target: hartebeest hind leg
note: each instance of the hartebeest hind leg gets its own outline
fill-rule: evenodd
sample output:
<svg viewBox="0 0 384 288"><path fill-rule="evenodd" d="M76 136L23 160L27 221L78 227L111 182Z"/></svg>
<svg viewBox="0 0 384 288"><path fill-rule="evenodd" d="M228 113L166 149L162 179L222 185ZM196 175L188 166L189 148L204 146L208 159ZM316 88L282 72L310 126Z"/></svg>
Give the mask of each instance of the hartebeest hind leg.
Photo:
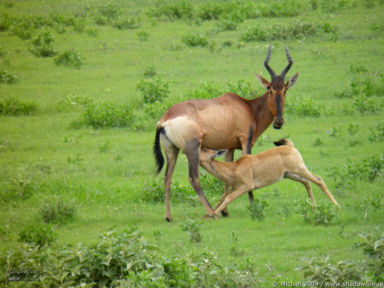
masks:
<svg viewBox="0 0 384 288"><path fill-rule="evenodd" d="M166 171L164 177L165 194L166 214L166 220L169 222L173 220L170 207L170 194L171 180L179 153L179 149L175 146L172 144L168 142L164 147L165 152L167 161Z"/></svg>
<svg viewBox="0 0 384 288"><path fill-rule="evenodd" d="M291 173L287 172L286 174L285 172L284 178L290 179L301 183L304 185L312 202L313 207L316 208L316 204L315 200L313 196L311 185L309 181L293 173Z"/></svg>
<svg viewBox="0 0 384 288"><path fill-rule="evenodd" d="M200 165L199 157L199 153L201 146L200 140L195 139L188 141L185 145L184 152L187 156L189 167L189 180L193 188L197 194L200 200L204 206L207 212L208 216L212 217L216 217L214 211L209 203L206 198L202 190L199 178L199 163Z"/></svg>
<svg viewBox="0 0 384 288"><path fill-rule="evenodd" d="M340 208L340 206L335 199L331 193L328 189L322 178L312 173L307 169L302 169L299 171L295 171L295 174L312 182L316 184L328 197L331 201L333 203L338 207Z"/></svg>

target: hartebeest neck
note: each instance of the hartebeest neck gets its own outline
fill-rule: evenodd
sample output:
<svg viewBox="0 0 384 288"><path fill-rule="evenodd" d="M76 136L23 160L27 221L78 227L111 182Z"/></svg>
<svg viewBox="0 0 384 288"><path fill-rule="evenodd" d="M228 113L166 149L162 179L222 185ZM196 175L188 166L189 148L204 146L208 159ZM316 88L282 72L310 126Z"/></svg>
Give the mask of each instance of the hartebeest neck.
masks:
<svg viewBox="0 0 384 288"><path fill-rule="evenodd" d="M253 138L256 139L266 130L273 121L274 117L271 112L269 108L269 106L267 102L267 93L263 94L265 95L259 97L255 99L249 100L248 102L252 109L255 119L256 125L254 133Z"/></svg>

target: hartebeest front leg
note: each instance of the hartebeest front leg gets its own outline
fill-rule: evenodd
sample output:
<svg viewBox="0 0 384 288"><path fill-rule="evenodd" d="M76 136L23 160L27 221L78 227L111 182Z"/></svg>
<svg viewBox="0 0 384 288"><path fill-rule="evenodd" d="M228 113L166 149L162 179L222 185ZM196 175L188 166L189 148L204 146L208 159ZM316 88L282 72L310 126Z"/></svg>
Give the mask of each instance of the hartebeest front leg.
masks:
<svg viewBox="0 0 384 288"><path fill-rule="evenodd" d="M238 187L232 192L228 194L223 196L224 198L220 205L216 210L215 208L215 214L217 214L219 213L227 207L230 203L243 194L249 191L252 191L252 187L248 185L243 184Z"/></svg>
<svg viewBox="0 0 384 288"><path fill-rule="evenodd" d="M199 158L199 154L201 143L198 139L194 139L187 142L185 146L184 152L187 157L189 165L189 180L192 186L206 210L209 217L216 217L216 214L207 200L201 188L199 177L199 165L200 161Z"/></svg>
<svg viewBox="0 0 384 288"><path fill-rule="evenodd" d="M224 200L225 196L225 195L229 194L230 191L229 190L230 188L228 184L225 184L225 189L224 194L214 208L215 211L220 205L223 200ZM233 150L228 150L228 151L225 155L225 161L228 162L232 162L234 158L234 150L232 149ZM229 215L229 213L227 207L221 211L222 216L224 217L228 217Z"/></svg>

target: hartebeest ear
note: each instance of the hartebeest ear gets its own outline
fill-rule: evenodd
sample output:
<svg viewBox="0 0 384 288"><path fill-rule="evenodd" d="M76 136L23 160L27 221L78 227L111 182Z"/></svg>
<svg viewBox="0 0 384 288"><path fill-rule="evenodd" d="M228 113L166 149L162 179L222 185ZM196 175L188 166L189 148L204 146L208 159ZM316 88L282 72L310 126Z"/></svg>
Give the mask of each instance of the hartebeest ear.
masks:
<svg viewBox="0 0 384 288"><path fill-rule="evenodd" d="M299 75L298 74L297 72L286 84L286 89L288 89L292 87L297 81Z"/></svg>
<svg viewBox="0 0 384 288"><path fill-rule="evenodd" d="M260 75L256 73L255 74L261 84L264 88L269 89L269 88L271 84L271 83Z"/></svg>

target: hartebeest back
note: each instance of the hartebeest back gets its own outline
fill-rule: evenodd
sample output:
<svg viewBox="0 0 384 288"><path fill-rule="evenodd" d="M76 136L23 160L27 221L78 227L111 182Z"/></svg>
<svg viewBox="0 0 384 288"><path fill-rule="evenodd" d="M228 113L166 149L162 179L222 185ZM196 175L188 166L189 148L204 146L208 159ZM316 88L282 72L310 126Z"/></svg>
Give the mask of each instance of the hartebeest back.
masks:
<svg viewBox="0 0 384 288"><path fill-rule="evenodd" d="M294 146L292 142L286 139L282 139L275 142L276 147L255 155L244 155L236 161L232 162L223 162L213 159L219 154L213 150L202 149L200 153L200 165L207 171L227 184L231 189L222 196L214 211L216 215L228 206L227 205L247 191L261 188L275 183L285 178L300 182L305 186L314 206L316 206L311 187L310 182L312 182L319 186L329 198L336 206L340 207L327 187L324 182L320 177L313 174L308 170L299 151Z"/></svg>
<svg viewBox="0 0 384 288"><path fill-rule="evenodd" d="M244 154L249 154L257 138L274 122L274 128L280 129L284 122L283 115L286 91L295 84L298 77L297 73L288 81L284 84L284 79L293 62L287 48L284 49L289 63L279 76L269 66L271 51L270 46L264 64L271 77L271 82L256 74L260 82L267 90L264 95L255 99L249 100L232 93L228 93L213 99L191 100L176 104L165 113L158 122L154 146L153 148L159 174L164 164L164 160L160 146L164 149L167 160L167 166L164 179L165 185L166 220L171 222L172 218L169 204L171 179L180 149L186 154L189 165L189 180L209 215L214 215L214 211L208 202L201 188L199 177L199 152L201 147L212 149L230 149L225 159L232 162L234 149L241 149ZM251 201L253 192L249 193Z"/></svg>

